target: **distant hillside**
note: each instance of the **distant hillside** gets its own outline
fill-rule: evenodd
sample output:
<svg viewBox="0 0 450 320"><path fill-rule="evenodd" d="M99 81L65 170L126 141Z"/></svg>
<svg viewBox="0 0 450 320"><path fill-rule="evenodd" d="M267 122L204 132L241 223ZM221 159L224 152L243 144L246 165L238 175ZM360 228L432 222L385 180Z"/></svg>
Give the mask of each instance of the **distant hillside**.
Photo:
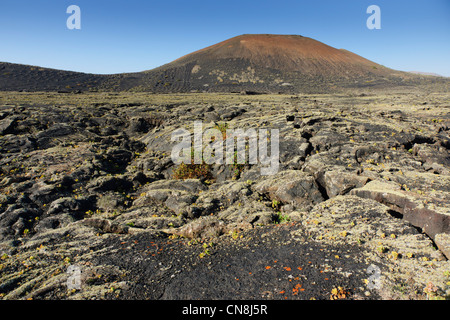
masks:
<svg viewBox="0 0 450 320"><path fill-rule="evenodd" d="M442 75L434 73L429 72L413 71L408 71L411 73L421 75L435 76L439 77L443 77Z"/></svg>
<svg viewBox="0 0 450 320"><path fill-rule="evenodd" d="M87 91L99 87L109 77L107 76L90 74L52 69L35 66L8 63L0 62L0 90L5 91L56 91Z"/></svg>
<svg viewBox="0 0 450 320"><path fill-rule="evenodd" d="M135 73L128 73L112 75L98 75L64 71L7 63L0 63L0 90L55 91L53 90L72 91L102 90L115 91L180 92L239 92L243 91L266 92L333 92L348 88L392 88L398 86L437 85L445 88L450 82L449 78L425 77L411 73L398 71L385 67L344 49L337 49L310 38L294 35L280 35L258 34L256 35L241 35L186 55L172 62L151 70Z"/></svg>
<svg viewBox="0 0 450 320"><path fill-rule="evenodd" d="M250 91L261 92L329 92L338 91L344 88L392 88L398 86L413 86L444 81L440 79L424 79L413 74L390 69L343 49L337 49L310 38L294 35L280 35L258 34L256 35L241 35L186 55L172 62L152 70L136 74L117 75L109 80L108 85L125 90L137 90L159 92L187 92L191 91L230 92Z"/></svg>

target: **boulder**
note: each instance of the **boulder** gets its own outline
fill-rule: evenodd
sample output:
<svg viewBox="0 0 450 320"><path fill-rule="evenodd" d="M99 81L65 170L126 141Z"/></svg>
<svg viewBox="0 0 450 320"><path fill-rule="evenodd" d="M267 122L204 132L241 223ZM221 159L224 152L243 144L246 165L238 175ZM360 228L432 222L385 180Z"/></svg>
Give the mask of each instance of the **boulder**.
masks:
<svg viewBox="0 0 450 320"><path fill-rule="evenodd" d="M51 216L41 219L35 227L35 232L38 234L43 233L49 230L55 230L53 229L63 228L76 221L73 217L72 215L66 213L64 214L59 214L55 216Z"/></svg>
<svg viewBox="0 0 450 320"><path fill-rule="evenodd" d="M188 179L186 180L168 180L156 181L145 186L140 197L133 202L133 207L140 207L160 202L176 214L185 213L189 212L189 206L196 201L198 192L207 189L198 179Z"/></svg>
<svg viewBox="0 0 450 320"><path fill-rule="evenodd" d="M325 188L328 197L330 198L348 193L351 190L355 188L359 188L365 185L370 179L366 177L358 175L352 172L348 172L340 170L333 170L331 171L322 172L318 174L317 181L321 186Z"/></svg>
<svg viewBox="0 0 450 320"><path fill-rule="evenodd" d="M402 190L402 187L395 183L391 183L375 180L368 183L362 188L354 189L349 193L363 198L372 199L388 206L392 210L401 214L405 220L409 222L413 225L420 228L428 235L434 239L437 233L450 233L450 207L447 200L430 196L426 196L410 191Z"/></svg>
<svg viewBox="0 0 450 320"><path fill-rule="evenodd" d="M32 224L35 218L40 214L39 210L30 208L23 208L16 205L12 205L0 215L0 240L7 239L13 237L22 236L25 230L26 229L31 230Z"/></svg>
<svg viewBox="0 0 450 320"><path fill-rule="evenodd" d="M91 181L87 184L86 188L94 192L99 192L112 191L123 192L129 189L133 186L132 182L128 180L124 177L118 176L102 176Z"/></svg>
<svg viewBox="0 0 450 320"><path fill-rule="evenodd" d="M12 118L10 118L8 119L0 120L0 135L3 135L13 133L13 130L16 123L16 119Z"/></svg>
<svg viewBox="0 0 450 320"><path fill-rule="evenodd" d="M163 230L167 233L173 234L184 237L192 239L199 238L214 238L220 236L226 232L226 224L222 221L215 217L209 216L207 217L201 217L179 228L173 229L169 229Z"/></svg>
<svg viewBox="0 0 450 320"><path fill-rule="evenodd" d="M6 152L13 153L23 153L33 151L36 147L36 140L33 136L29 135L21 135L7 134L0 139L0 144L1 156L6 155Z"/></svg>
<svg viewBox="0 0 450 320"><path fill-rule="evenodd" d="M128 129L131 133L147 133L151 127L148 121L142 117L132 117L134 118L130 119Z"/></svg>
<svg viewBox="0 0 450 320"><path fill-rule="evenodd" d="M88 218L90 219L85 219L79 222L83 224L83 225L93 227L99 230L100 232L105 233L109 233L124 234L128 233L128 227L113 222L109 220L97 218Z"/></svg>
<svg viewBox="0 0 450 320"><path fill-rule="evenodd" d="M43 181L36 182L29 190L30 192L29 199L39 206L47 205L54 201L60 197L59 192L60 191L58 185L52 184L48 184Z"/></svg>
<svg viewBox="0 0 450 320"><path fill-rule="evenodd" d="M55 215L63 213L69 213L72 217L77 218L81 218L84 214L84 212L88 210L91 206L90 202L86 199L76 199L69 197L64 197L56 200L51 203L48 208L46 215Z"/></svg>
<svg viewBox="0 0 450 320"><path fill-rule="evenodd" d="M324 199L314 178L306 173L301 171L293 170L287 170L278 173L278 174L271 176L255 185L253 189L256 191L269 197L269 199L281 202L283 204L288 204L292 205L293 209L300 208L304 208L322 202Z"/></svg>

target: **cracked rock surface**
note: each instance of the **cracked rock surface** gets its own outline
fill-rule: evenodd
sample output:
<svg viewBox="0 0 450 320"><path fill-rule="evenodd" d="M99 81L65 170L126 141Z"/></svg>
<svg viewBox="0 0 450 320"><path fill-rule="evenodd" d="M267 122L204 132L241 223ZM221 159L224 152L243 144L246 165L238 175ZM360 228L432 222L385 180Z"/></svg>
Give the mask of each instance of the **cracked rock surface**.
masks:
<svg viewBox="0 0 450 320"><path fill-rule="evenodd" d="M50 93L0 93L0 298L5 299L400 299L446 298L450 296L450 136L450 109L448 94L400 92L387 94L296 95L183 94L162 95L117 93L62 94ZM203 129L216 128L226 134L225 129L279 129L279 169L275 175L261 176L262 164L220 164L188 166L183 170L172 162L171 153L175 143L170 136L177 129L193 130L193 121L202 121ZM69 286L74 276L80 277L77 288Z"/></svg>

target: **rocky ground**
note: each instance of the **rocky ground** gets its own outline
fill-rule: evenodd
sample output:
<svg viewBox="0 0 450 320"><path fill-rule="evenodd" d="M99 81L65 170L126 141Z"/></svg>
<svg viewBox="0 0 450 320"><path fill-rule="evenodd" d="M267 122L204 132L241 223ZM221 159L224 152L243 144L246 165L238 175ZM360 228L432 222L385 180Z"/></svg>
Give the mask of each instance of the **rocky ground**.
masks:
<svg viewBox="0 0 450 320"><path fill-rule="evenodd" d="M70 94L42 93L0 93L0 295L1 299L442 299L450 296L450 137L450 109L448 94L398 92L387 94L293 95L181 94L164 95L112 93ZM200 165L181 168L171 162L171 134L177 127L192 128L193 120L202 120L205 128L276 128L280 130L280 168L276 175L260 176L260 165ZM76 275L74 270L81 271L77 289L69 285Z"/></svg>

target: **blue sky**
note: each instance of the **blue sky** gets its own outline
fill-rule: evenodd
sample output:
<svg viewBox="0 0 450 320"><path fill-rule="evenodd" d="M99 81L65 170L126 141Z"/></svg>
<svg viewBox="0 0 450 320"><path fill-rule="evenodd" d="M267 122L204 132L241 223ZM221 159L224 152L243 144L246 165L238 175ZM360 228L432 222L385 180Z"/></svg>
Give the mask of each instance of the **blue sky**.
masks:
<svg viewBox="0 0 450 320"><path fill-rule="evenodd" d="M148 70L169 62L191 52L241 34L252 33L297 34L310 37L337 48L343 48L388 67L406 71L424 71L450 76L450 0L349 0L343 1L255 0L157 0L0 0L0 61L28 64L60 69L96 73L116 73ZM81 7L81 30L70 30L66 27L67 7L72 4ZM369 5L378 5L381 10L381 30L369 30L366 26L367 15L366 10Z"/></svg>

